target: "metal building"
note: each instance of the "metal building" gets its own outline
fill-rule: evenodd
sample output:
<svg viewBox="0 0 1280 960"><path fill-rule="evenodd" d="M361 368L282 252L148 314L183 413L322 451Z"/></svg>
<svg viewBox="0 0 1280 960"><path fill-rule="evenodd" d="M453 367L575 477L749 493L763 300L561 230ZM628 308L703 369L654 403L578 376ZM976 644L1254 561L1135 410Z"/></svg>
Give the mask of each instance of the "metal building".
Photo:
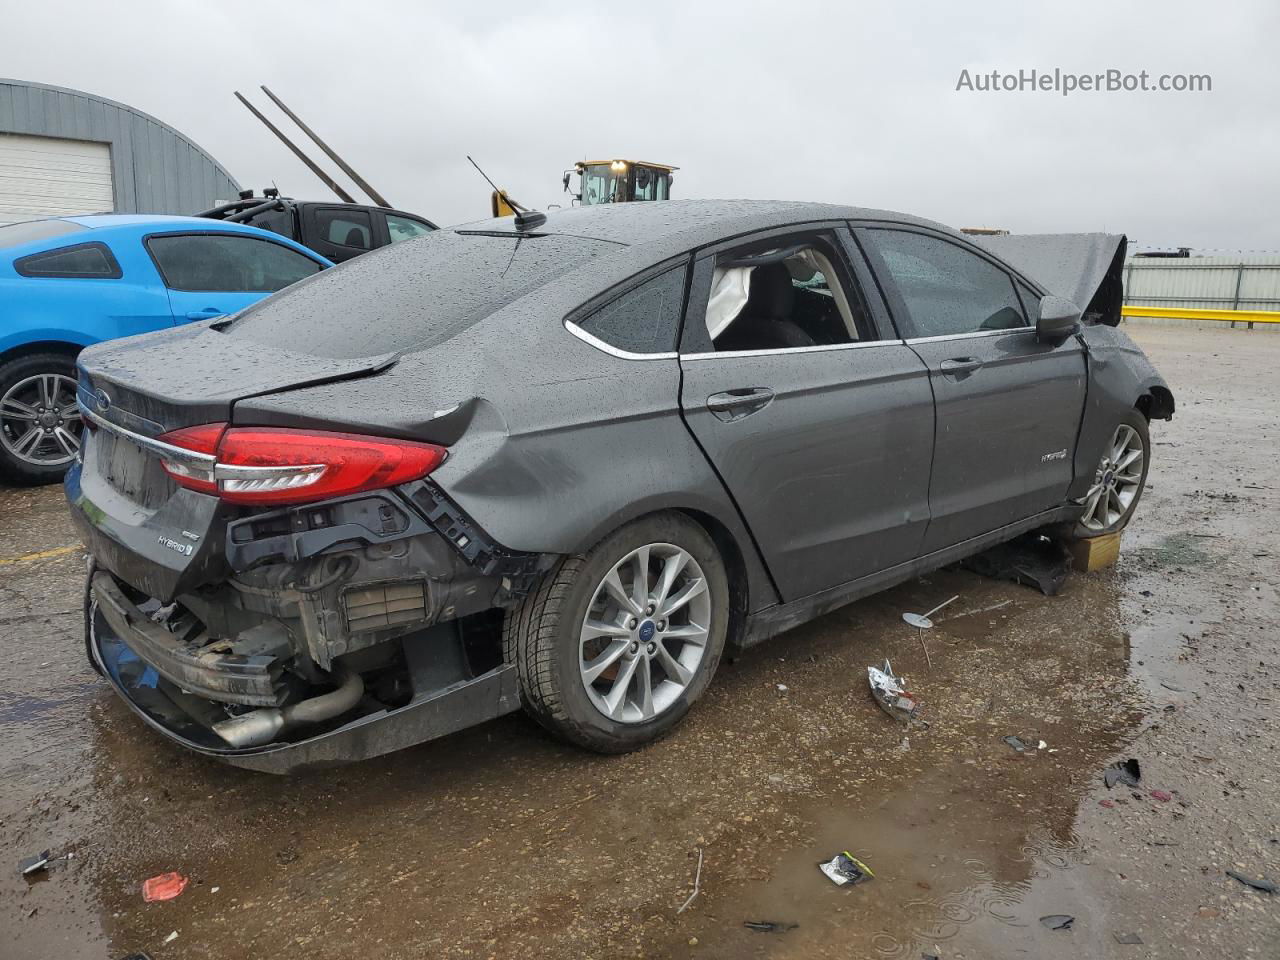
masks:
<svg viewBox="0 0 1280 960"><path fill-rule="evenodd" d="M23 81L0 79L0 225L40 217L100 212L190 214L236 198L240 186L216 160L180 132L145 113L115 101L79 91Z"/></svg>

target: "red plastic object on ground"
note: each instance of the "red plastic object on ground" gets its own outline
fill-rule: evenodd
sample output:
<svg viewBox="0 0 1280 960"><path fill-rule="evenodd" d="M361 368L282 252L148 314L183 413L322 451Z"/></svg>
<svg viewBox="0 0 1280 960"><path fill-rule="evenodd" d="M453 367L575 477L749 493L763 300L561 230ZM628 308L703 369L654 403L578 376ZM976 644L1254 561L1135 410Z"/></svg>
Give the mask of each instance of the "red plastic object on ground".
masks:
<svg viewBox="0 0 1280 960"><path fill-rule="evenodd" d="M188 882L187 878L176 872L169 872L152 877L144 881L142 888L144 901L149 902L173 900L182 893Z"/></svg>

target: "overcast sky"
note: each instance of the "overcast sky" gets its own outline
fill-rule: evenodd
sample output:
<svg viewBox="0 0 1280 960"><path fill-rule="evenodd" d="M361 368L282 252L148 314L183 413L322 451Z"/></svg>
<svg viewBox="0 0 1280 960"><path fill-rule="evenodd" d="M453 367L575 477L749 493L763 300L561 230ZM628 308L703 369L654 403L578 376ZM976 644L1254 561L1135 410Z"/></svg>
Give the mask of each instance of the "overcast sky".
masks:
<svg viewBox="0 0 1280 960"><path fill-rule="evenodd" d="M1280 5L1271 0L1237 2L913 3L543 3L303 2L299 0L34 3L0 0L0 75L76 88L128 103L173 125L210 152L246 187L272 183L299 198L326 198L327 190L232 97L235 89L266 105L258 84L268 84L396 206L446 224L488 216L488 189L464 158L470 152L515 198L536 207L561 202L560 173L576 159L618 156L677 164L675 196L816 199L907 211L958 226L1000 226L1020 232L1104 230L1127 233L1138 246L1189 245L1199 249L1280 249L1280 55ZM961 72L1032 70L1210 74L1211 93L957 92Z"/></svg>

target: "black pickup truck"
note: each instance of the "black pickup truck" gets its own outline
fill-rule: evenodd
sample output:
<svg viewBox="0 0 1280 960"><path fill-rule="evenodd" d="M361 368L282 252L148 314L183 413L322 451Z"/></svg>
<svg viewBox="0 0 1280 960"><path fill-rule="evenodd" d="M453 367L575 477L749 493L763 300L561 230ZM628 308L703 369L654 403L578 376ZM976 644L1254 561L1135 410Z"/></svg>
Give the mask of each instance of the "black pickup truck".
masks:
<svg viewBox="0 0 1280 960"><path fill-rule="evenodd" d="M252 191L243 192L237 201L197 214L199 216L246 224L271 231L294 240L336 263L340 263L377 248L426 234L437 229L436 224L419 216L388 208L339 202L301 201L279 196L275 190L264 190L262 197L254 197Z"/></svg>

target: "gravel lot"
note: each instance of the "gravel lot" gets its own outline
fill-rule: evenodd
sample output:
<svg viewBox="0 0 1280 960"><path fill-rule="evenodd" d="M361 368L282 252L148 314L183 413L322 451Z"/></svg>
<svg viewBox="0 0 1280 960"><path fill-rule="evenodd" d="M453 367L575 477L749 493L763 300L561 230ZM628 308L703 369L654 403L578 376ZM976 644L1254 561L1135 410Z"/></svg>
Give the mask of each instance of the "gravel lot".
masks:
<svg viewBox="0 0 1280 960"><path fill-rule="evenodd" d="M1132 331L1171 383L1180 409L1174 422L1154 424L1150 485L1113 570L1073 576L1060 596L947 570L846 608L724 664L706 698L671 738L630 756L602 759L556 744L520 715L366 764L289 780L249 773L188 756L147 731L86 666L80 630L84 563L57 489L0 489L0 784L0 842L10 863L0 873L0 953L6 957L113 960L143 949L155 958L690 957L993 958L1280 957L1280 898L1247 888L1224 871L1280 879L1280 758L1276 752L1280 601L1280 338L1237 331L1139 326ZM911 679L931 725L906 734L873 705L864 668L887 657ZM844 849L867 861L877 878L852 888L834 888L814 864ZM932 670L900 613L927 609L958 592L928 639ZM144 904L140 882L170 869L192 878L176 901ZM34 883L17 876L18 859L44 849L75 854ZM1102 769L1127 756L1141 760L1141 787L1105 789ZM799 925L783 933L758 933L742 925L757 920ZM1047 749L1017 754L1001 739L1045 740ZM1076 917L1070 929L1048 930L1038 919L1054 913ZM700 894L679 914L692 891L701 850Z"/></svg>

